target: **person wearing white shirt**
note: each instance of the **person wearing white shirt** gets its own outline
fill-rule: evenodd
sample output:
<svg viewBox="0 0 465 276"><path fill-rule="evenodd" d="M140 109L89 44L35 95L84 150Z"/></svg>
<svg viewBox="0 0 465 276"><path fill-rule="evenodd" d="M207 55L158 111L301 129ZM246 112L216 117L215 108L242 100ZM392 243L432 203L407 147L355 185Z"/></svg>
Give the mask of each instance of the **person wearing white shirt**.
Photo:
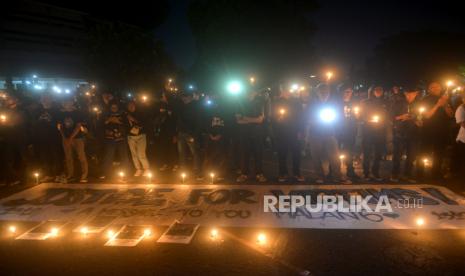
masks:
<svg viewBox="0 0 465 276"><path fill-rule="evenodd" d="M462 100L462 104L458 107L455 113L455 118L456 122L460 127L458 134L456 138L456 141L453 153L451 168L451 172L455 177L459 177L460 174L464 175L465 165L465 92L461 96Z"/></svg>

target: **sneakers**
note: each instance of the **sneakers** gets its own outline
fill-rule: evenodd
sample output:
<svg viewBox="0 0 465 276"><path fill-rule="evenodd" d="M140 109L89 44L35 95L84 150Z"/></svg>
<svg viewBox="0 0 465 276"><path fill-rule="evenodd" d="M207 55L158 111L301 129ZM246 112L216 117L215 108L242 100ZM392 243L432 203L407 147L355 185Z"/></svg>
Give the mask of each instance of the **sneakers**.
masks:
<svg viewBox="0 0 465 276"><path fill-rule="evenodd" d="M79 182L82 183L88 183L88 179L86 178L81 178Z"/></svg>
<svg viewBox="0 0 465 276"><path fill-rule="evenodd" d="M142 175L143 171L141 170L136 170L135 175L134 173L134 177L140 177Z"/></svg>
<svg viewBox="0 0 465 276"><path fill-rule="evenodd" d="M107 176L103 175L99 177L100 180L104 180L107 178L105 177Z"/></svg>
<svg viewBox="0 0 465 276"><path fill-rule="evenodd" d="M318 180L317 178L315 182L318 184L323 184L324 182L324 180L320 178Z"/></svg>
<svg viewBox="0 0 465 276"><path fill-rule="evenodd" d="M287 177L283 175L278 177L278 182L282 182L280 183L285 182L287 181Z"/></svg>
<svg viewBox="0 0 465 276"><path fill-rule="evenodd" d="M241 174L236 180L236 182L242 183L246 181L247 181L248 177L249 176L245 175Z"/></svg>
<svg viewBox="0 0 465 276"><path fill-rule="evenodd" d="M204 179L205 178L201 175L197 175L199 176L196 176L196 180L199 181L203 181Z"/></svg>
<svg viewBox="0 0 465 276"><path fill-rule="evenodd" d="M390 180L391 182L398 183L399 182L399 178L397 177L391 177Z"/></svg>
<svg viewBox="0 0 465 276"><path fill-rule="evenodd" d="M170 167L166 164L163 164L159 169L160 171L164 171L168 169Z"/></svg>
<svg viewBox="0 0 465 276"><path fill-rule="evenodd" d="M176 172L179 168L179 166L178 165L174 165L172 169L173 172Z"/></svg>
<svg viewBox="0 0 465 276"><path fill-rule="evenodd" d="M256 176L256 180L261 183L266 182L267 180L263 174L257 174Z"/></svg>
<svg viewBox="0 0 465 276"><path fill-rule="evenodd" d="M296 175L298 176L295 176L296 181L299 182L305 182L305 177L304 177L300 175Z"/></svg>

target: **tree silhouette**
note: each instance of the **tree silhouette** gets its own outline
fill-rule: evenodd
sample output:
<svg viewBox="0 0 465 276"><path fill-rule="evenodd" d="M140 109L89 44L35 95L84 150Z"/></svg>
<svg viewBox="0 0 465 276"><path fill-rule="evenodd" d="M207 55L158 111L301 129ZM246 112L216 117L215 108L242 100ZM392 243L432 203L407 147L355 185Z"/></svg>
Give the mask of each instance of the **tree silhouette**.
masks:
<svg viewBox="0 0 465 276"><path fill-rule="evenodd" d="M430 31L420 31L418 32L405 32L385 38L375 49L375 55L367 61L366 79L373 81L379 81L391 84L395 83L404 84L408 84L417 83L422 81L443 80L447 78L456 77L460 72L460 66L465 65L465 34Z"/></svg>

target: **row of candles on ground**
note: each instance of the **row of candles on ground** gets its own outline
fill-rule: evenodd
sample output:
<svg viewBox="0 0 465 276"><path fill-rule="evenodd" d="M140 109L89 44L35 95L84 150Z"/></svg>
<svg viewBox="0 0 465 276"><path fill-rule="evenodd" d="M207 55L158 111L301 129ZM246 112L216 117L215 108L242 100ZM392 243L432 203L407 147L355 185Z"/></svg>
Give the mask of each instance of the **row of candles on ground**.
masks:
<svg viewBox="0 0 465 276"><path fill-rule="evenodd" d="M37 171L36 170L33 174L37 184L39 184L40 179L39 181L40 173ZM126 174L124 171L120 171L119 170L118 175L120 178L120 180L125 180ZM209 177L210 175L211 183L212 184L214 184L216 175L215 174L214 172L210 172ZM187 177L187 174L184 172L180 174L180 176L182 180L182 184L185 184L185 181ZM147 173L146 177L149 181L151 183L153 176L154 175L150 172L148 173Z"/></svg>
<svg viewBox="0 0 465 276"><path fill-rule="evenodd" d="M255 239L256 244L260 246L265 246L268 242L268 238L266 232L261 231L256 234ZM210 240L215 241L219 241L222 237L220 229L214 227L209 230L209 236ZM52 238L58 237L60 233L60 228L56 227L52 227L49 231L48 236ZM418 227L423 227L426 223L426 221L423 217L419 216L414 219L414 224ZM111 240L117 237L117 233L114 229L110 229L106 231L106 237ZM143 230L143 238L148 238L152 236L153 232L151 228L149 226ZM89 228L86 226L82 226L79 230L80 234L85 237L90 234ZM15 225L10 225L8 228L8 232L11 234L16 234L18 229Z"/></svg>
<svg viewBox="0 0 465 276"><path fill-rule="evenodd" d="M426 167L432 164L428 158L424 158L420 161L422 161L425 167ZM119 170L118 175L120 178L120 180L125 180L126 175L124 171L120 171ZM347 157L343 154L339 155L339 157L341 163L341 168L343 167L344 161ZM33 174L37 184L39 184L39 181L40 173L36 171ZM182 180L182 184L185 184L185 181L187 176L188 175L184 172L180 174L180 176ZM215 178L216 176L214 172L211 172L209 175L211 180L211 184L214 184ZM152 182L153 175L150 171L146 176L150 183Z"/></svg>

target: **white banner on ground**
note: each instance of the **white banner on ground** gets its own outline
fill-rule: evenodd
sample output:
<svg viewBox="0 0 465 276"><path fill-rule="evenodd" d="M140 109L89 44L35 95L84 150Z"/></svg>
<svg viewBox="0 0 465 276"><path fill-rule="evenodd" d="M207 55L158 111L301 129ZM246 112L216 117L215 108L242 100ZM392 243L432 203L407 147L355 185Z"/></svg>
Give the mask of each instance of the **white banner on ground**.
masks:
<svg viewBox="0 0 465 276"><path fill-rule="evenodd" d="M428 185L288 185L156 185L134 184L129 185L111 184L50 184L46 183L33 187L0 200L0 220L21 221L34 221L59 220L81 224L97 216L115 216L113 223L140 225L169 225L177 220L183 223L194 223L202 226L261 227L302 228L378 229L402 229L417 228L416 219L421 217L424 223L422 228L465 228L465 198L443 187ZM365 212L310 212L300 207L295 213L264 213L264 195L309 195L313 198L322 195L341 195L345 198L351 195L371 196L370 205L374 207L381 195L387 195L394 212L369 213Z"/></svg>

